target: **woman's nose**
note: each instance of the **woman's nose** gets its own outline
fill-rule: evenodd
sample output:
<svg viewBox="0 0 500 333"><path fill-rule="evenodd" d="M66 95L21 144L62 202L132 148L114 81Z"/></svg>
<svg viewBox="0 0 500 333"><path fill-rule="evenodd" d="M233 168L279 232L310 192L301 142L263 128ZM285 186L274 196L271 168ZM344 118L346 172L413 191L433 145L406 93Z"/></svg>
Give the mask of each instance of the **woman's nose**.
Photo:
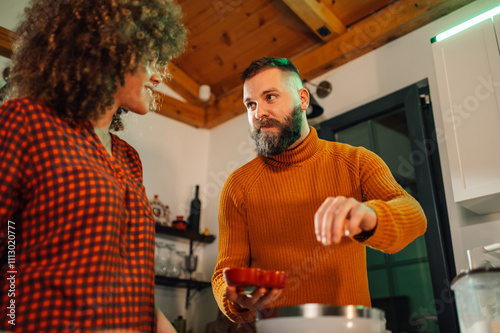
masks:
<svg viewBox="0 0 500 333"><path fill-rule="evenodd" d="M155 86L157 86L160 82L161 84L162 79L161 75L156 71L153 71L155 72L151 75L150 80L154 85Z"/></svg>

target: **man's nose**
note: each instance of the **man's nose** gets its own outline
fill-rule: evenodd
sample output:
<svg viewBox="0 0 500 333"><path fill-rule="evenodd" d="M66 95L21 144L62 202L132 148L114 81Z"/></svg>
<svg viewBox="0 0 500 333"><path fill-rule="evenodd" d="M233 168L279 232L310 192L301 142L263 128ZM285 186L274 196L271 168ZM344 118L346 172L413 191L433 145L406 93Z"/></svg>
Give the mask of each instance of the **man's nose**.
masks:
<svg viewBox="0 0 500 333"><path fill-rule="evenodd" d="M255 118L261 120L259 119L264 119L269 117L269 113L266 107L262 107L259 105L257 105L255 113Z"/></svg>

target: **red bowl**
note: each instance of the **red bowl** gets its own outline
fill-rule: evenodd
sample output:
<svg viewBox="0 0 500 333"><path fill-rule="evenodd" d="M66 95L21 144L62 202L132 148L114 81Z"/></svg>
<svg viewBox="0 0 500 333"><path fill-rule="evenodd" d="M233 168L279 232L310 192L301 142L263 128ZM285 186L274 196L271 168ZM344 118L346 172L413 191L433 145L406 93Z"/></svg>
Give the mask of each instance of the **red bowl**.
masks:
<svg viewBox="0 0 500 333"><path fill-rule="evenodd" d="M262 271L261 278L261 286L272 288L283 288L285 285L288 276L287 272L281 271Z"/></svg>
<svg viewBox="0 0 500 333"><path fill-rule="evenodd" d="M231 286L247 287L252 286L274 288L284 288L288 273L281 271L264 270L257 268L232 268L224 270L224 277L227 284Z"/></svg>
<svg viewBox="0 0 500 333"><path fill-rule="evenodd" d="M231 268L224 271L224 276L226 283L230 286L238 286L242 287L253 286L258 286L260 283L261 270L257 268Z"/></svg>

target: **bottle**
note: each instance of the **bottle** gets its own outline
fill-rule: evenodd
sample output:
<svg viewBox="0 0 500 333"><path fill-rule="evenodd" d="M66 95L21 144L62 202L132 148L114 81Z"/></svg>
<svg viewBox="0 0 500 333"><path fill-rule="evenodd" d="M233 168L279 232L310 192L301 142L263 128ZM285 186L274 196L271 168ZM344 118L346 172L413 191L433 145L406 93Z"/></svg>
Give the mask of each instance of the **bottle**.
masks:
<svg viewBox="0 0 500 333"><path fill-rule="evenodd" d="M180 314L177 319L174 320L174 327L177 331L179 333L186 333L186 321Z"/></svg>
<svg viewBox="0 0 500 333"><path fill-rule="evenodd" d="M187 229L194 232L199 233L199 223L200 219L201 203L198 197L199 195L199 185L196 185L195 196L193 200L191 201L190 212L190 216L189 216Z"/></svg>

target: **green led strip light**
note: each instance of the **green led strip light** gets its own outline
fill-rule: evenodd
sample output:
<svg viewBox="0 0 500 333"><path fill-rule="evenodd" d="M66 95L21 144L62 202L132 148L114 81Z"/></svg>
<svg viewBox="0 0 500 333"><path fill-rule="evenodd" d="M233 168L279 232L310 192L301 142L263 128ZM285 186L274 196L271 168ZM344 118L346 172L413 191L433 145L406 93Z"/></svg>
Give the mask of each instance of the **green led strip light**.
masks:
<svg viewBox="0 0 500 333"><path fill-rule="evenodd" d="M475 25L487 19L491 19L496 15L500 13L500 6L492 9L469 20L450 29L444 32L439 34L431 39L431 43L438 42L443 40L454 35Z"/></svg>

